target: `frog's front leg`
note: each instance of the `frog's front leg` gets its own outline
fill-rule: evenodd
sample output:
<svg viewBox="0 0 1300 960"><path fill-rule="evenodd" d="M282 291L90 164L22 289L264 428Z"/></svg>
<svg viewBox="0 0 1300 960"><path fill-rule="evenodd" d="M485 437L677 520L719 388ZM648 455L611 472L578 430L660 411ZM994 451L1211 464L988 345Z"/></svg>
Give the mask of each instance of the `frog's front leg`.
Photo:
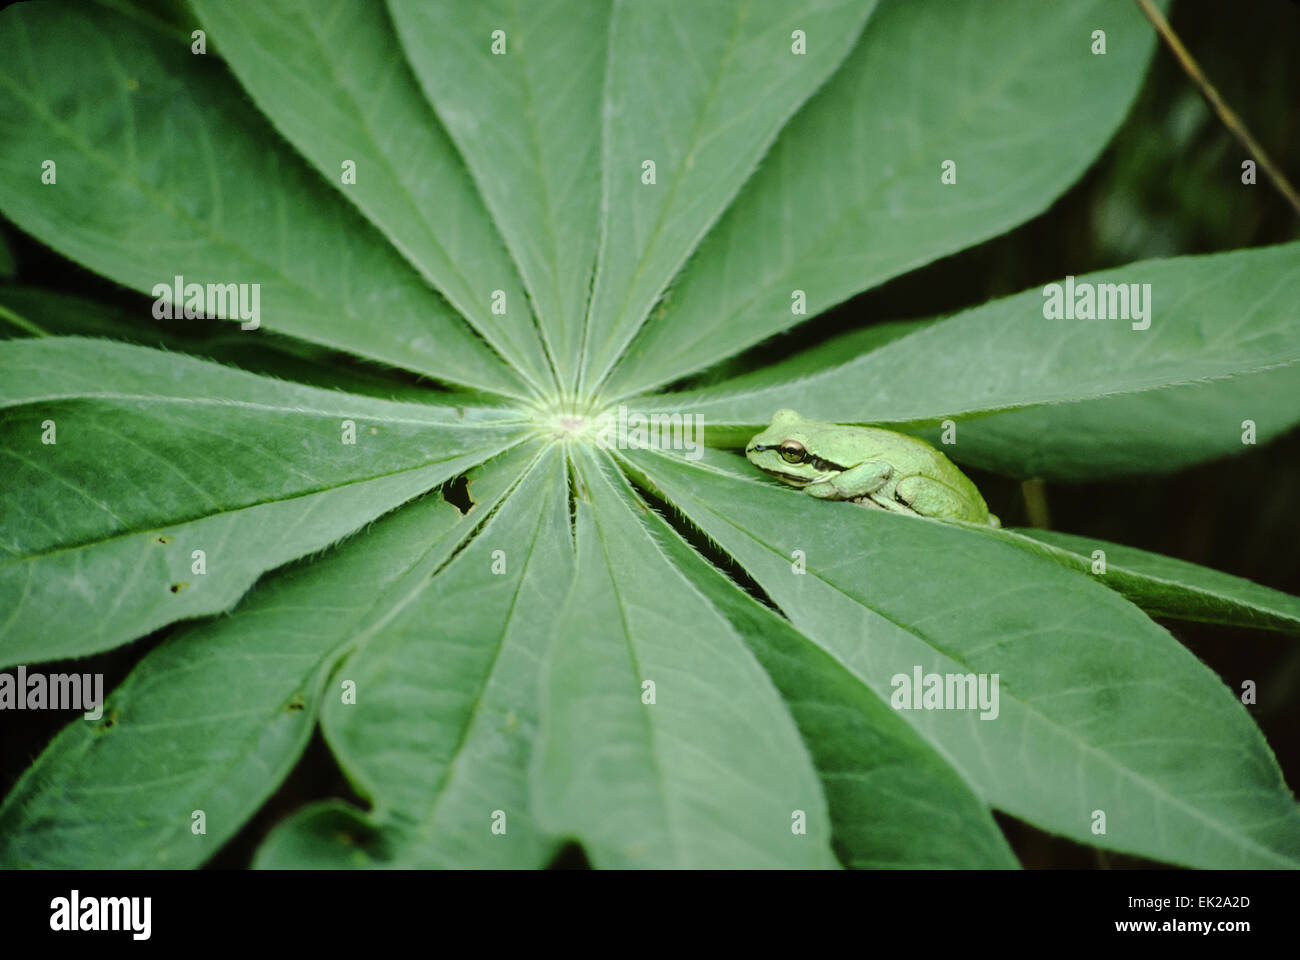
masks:
<svg viewBox="0 0 1300 960"><path fill-rule="evenodd" d="M866 461L844 471L827 480L805 486L804 491L815 497L837 500L850 500L866 496L878 490L887 483L893 473L893 466L885 461Z"/></svg>

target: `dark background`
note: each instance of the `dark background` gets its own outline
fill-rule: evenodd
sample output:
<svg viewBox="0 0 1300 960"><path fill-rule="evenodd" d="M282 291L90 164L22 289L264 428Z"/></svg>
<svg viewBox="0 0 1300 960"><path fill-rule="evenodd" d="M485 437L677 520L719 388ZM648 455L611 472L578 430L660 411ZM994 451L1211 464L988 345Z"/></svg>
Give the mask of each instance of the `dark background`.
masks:
<svg viewBox="0 0 1300 960"><path fill-rule="evenodd" d="M1161 45L1131 115L1096 165L1044 214L1010 233L860 295L817 321L818 335L859 327L867 318L906 319L941 314L1075 275L1149 258L1223 251L1300 239L1300 219L1259 169L1256 187L1240 185L1240 163L1247 155L1211 112L1171 54ZM1053 528L1107 539L1219 569L1294 594L1300 594L1300 429L1274 442L1175 474L1089 484L1047 483L1044 492ZM1300 185L1300 5L1293 0L1176 0L1170 21L1206 74L1294 185ZM1249 708L1275 752L1293 791L1300 787L1300 644L1294 636L1170 621L1164 625L1236 690L1246 678L1257 681L1260 702ZM327 796L354 798L318 734L284 787L212 863L213 868L244 866L270 826L309 800ZM140 294L126 291L48 250L0 218L0 232L14 252L18 283L55 289L129 307L139 317ZM1012 818L998 818L1025 867L1141 867L1153 864L1056 839ZM0 790L3 795L68 718L48 713L22 713L7 717L0 761ZM167 635L165 630L118 650L77 662L77 671L105 673L106 691L121 680L138 659ZM971 470L993 509L1008 527L1028 522L1020 483ZM580 851L570 847L556 860L559 867L585 865Z"/></svg>

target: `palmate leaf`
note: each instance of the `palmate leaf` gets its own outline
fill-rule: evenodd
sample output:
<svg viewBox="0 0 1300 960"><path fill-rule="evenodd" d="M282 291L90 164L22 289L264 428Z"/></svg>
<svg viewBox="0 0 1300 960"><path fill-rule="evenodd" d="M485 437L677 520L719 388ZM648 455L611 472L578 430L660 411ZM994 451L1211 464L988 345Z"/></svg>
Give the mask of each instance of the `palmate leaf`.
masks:
<svg viewBox="0 0 1300 960"><path fill-rule="evenodd" d="M385 512L495 454L521 437L516 415L484 409L474 412L359 397L271 380L175 354L78 337L0 342L0 454L6 474L0 504L5 520L0 549L0 664L83 655L117 645L178 619L217 612L233 604L262 572L328 545Z"/></svg>
<svg viewBox="0 0 1300 960"><path fill-rule="evenodd" d="M688 519L738 561L791 621L883 699L891 698L897 675L969 673L1000 676L1000 706L995 718L970 710L903 710L903 715L931 745L942 753L986 803L1066 837L1174 863L1219 868L1300 866L1300 812L1263 737L1239 702L1208 669L1127 601L1077 573L985 536L984 531L838 504L829 506L802 495L658 454L636 453L637 467ZM1105 813L1105 835L1092 833L1098 811ZM792 568L799 557L806 558L806 574Z"/></svg>
<svg viewBox="0 0 1300 960"><path fill-rule="evenodd" d="M229 840L285 778L317 724L363 804L330 799L302 807L264 837L253 862L260 867L540 866L570 839L598 866L1016 866L990 812L997 808L1074 839L1191 866L1297 866L1297 808L1260 733L1228 690L1120 593L1154 613L1292 630L1295 598L1115 545L1109 574L1090 577L1081 543L894 517L772 489L741 459L712 452L700 467L655 454L606 455L592 441L604 404L708 367L791 325L790 290L806 288L810 315L905 270L987 238L1044 209L1098 154L1135 93L1153 38L1127 0L1089 0L1063 8L1017 0L966 10L930 0L474 3L157 3L162 20L115 0L109 10L43 3L0 13L0 93L0 207L19 227L96 271L143 292L179 273L196 282L261 282L264 326L303 345L235 329L219 348L196 329L133 332L129 313L77 318L85 304L20 293L0 346L0 455L3 459L0 651L14 664L96 652L184 618L110 696L103 721L70 723L0 805L0 865L195 866ZM1070 469L1097 441L1032 443L1033 420L1071 408L1099 431L1136 399L1190 396L1183 382L1229 375L1245 407L1282 392L1298 349L1285 307L1297 281L1292 247L1130 267L1158 292L1152 330L1047 323L1037 290L940 321L877 325L752 371L742 359L711 368L700 391L640 399L638 408L704 414L710 443L735 444L785 404L813 417L926 429L943 416L963 418L959 448L1010 471ZM913 667L1001 673L1000 717L893 709L889 678ZM1231 449L1209 423L1177 434L1183 463ZM214 541L204 575L187 574L193 538ZM41 333L90 333L164 346L171 352ZM323 346L401 369L342 366ZM1291 423L1289 398L1259 430L1271 437ZM190 54L190 25L212 31L209 54ZM469 510L460 496L434 488L467 470ZM432 392L402 370L477 392ZM1239 411L1220 393L1185 409ZM756 600L709 561L753 579ZM939 184L942 160L958 162L958 185ZM58 186L39 183L46 158L59 161ZM1087 50L1096 28L1109 33L1105 58ZM43 420L58 422L58 444L40 443ZM210 355L269 377L177 355ZM791 571L793 548L806 551L807 574Z"/></svg>

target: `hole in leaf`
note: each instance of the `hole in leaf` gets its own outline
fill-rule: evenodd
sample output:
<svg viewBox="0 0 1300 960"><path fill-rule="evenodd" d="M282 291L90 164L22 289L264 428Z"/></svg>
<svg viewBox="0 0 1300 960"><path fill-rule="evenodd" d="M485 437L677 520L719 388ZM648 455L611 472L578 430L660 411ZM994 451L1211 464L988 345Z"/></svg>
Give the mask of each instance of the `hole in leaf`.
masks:
<svg viewBox="0 0 1300 960"><path fill-rule="evenodd" d="M465 515L474 507L475 503L469 493L469 485L466 476L461 475L443 484L442 489L443 499L458 509L461 514Z"/></svg>

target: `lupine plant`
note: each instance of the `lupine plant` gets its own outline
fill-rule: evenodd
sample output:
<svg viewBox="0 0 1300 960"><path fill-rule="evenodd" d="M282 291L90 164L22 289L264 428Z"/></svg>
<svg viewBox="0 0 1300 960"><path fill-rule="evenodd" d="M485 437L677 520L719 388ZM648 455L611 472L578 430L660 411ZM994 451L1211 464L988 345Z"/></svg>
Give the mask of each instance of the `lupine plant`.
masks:
<svg viewBox="0 0 1300 960"><path fill-rule="evenodd" d="M1131 0L661 0L197 0L28 3L0 12L0 210L17 231L131 292L112 303L22 286L0 290L0 707L57 705L86 658L139 642L131 671L67 724L23 772L0 807L0 864L14 866L202 866L276 794L318 731L352 792L308 801L260 836L253 866L545 867L570 842L596 867L1017 867L996 812L1085 845L1192 868L1300 866L1300 811L1251 712L1257 682L1229 686L1176 639L1181 619L1291 634L1300 631L1300 599L1205 567L1079 534L919 517L806 495L756 471L742 451L784 409L821 424L870 425L925 439L961 466L1017 479L1136 478L1242 452L1300 422L1300 244L1143 261L1055 282L930 319L867 318L826 338L817 329L832 306L1036 218L1085 174L1128 114L1157 45L1156 33Z"/></svg>

